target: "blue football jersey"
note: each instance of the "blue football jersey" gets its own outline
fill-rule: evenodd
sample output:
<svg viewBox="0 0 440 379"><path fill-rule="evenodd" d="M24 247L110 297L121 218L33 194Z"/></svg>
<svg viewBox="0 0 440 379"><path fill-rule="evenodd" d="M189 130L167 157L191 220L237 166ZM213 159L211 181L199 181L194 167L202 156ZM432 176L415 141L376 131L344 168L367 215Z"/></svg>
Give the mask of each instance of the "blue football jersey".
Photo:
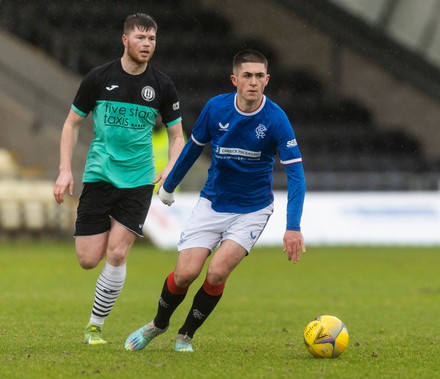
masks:
<svg viewBox="0 0 440 379"><path fill-rule="evenodd" d="M212 208L218 212L247 213L262 209L273 202L272 181L272 174L277 152L282 164L298 163L302 160L293 129L285 113L280 107L265 96L259 108L251 113L246 113L237 108L236 93L230 93L217 96L208 101L201 113L192 131L192 140L199 146L204 145L210 142L212 146L212 161L208 173L208 177L200 195L212 201Z"/></svg>

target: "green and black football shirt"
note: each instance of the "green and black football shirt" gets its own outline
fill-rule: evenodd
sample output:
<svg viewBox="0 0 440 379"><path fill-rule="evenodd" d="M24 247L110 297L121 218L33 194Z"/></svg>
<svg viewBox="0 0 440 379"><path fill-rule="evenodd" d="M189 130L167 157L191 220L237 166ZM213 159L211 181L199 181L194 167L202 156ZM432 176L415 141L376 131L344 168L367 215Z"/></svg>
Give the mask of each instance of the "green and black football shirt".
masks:
<svg viewBox="0 0 440 379"><path fill-rule="evenodd" d="M118 188L132 188L144 185L151 184L155 177L155 171L152 140L153 127L159 114L167 127L181 121L178 96L175 86L171 79L149 64L144 72L139 75L130 75L123 70L120 58L94 69L83 79L72 105L72 109L81 116L86 117L92 110L94 127L94 138L91 143L87 157L83 178L83 182L107 181Z"/></svg>

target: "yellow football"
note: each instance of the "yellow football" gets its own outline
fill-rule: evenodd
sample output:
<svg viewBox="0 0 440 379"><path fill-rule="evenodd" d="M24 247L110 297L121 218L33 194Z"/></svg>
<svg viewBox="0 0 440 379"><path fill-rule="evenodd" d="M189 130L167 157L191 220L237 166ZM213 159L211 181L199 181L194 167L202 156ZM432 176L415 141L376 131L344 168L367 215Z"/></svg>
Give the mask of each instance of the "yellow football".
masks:
<svg viewBox="0 0 440 379"><path fill-rule="evenodd" d="M307 325L304 331L304 340L307 350L313 355L317 357L328 358L335 358L342 354L348 346L349 340L348 330L343 322L337 317L329 315L323 315L317 317Z"/></svg>

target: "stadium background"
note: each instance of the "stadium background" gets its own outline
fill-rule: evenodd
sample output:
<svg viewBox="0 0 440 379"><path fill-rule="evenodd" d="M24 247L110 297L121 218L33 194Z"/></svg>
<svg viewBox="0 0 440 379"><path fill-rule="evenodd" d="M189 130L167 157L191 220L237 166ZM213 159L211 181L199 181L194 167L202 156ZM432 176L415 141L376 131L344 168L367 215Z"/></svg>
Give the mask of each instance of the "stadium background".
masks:
<svg viewBox="0 0 440 379"><path fill-rule="evenodd" d="M15 237L24 233L33 236L70 236L74 215L75 199L69 204L57 206L52 197L52 184L57 175L60 131L71 101L82 77L90 68L122 54L120 39L123 20L127 14L140 11L152 14L159 23L158 46L152 63L174 79L180 94L185 130L188 135L199 111L208 98L220 92L234 90L228 80L232 55L241 48L252 47L262 50L269 58L272 78L266 93L285 108L294 125L303 154L309 193L329 199L348 199L366 224L378 224L372 213L387 225L410 225L415 219L418 228L436 231L439 224L440 146L440 0L424 0L420 3L409 0L269 0L235 1L231 0L87 1L0 0L0 232L3 237ZM82 130L74 159L76 190L78 196L86 151L93 132L90 121ZM198 190L205 177L206 163L201 162L182 183L181 191L192 193ZM282 168L275 166L275 189L281 193L287 188ZM305 213L306 219L320 219L325 225L327 205L322 205L313 216ZM382 201L395 193L409 195L391 207ZM356 196L374 192L375 209L365 208L365 197ZM182 216L181 211L173 206L174 215ZM345 202L341 220L347 217ZM440 243L421 234L430 243ZM353 223L359 229L365 225Z"/></svg>

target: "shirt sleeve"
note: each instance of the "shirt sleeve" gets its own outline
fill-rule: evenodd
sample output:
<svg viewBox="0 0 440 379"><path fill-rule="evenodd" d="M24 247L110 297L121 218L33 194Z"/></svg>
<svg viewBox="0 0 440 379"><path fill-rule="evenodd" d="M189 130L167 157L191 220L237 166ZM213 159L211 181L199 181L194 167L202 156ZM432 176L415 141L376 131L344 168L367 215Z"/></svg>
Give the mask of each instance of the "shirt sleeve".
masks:
<svg viewBox="0 0 440 379"><path fill-rule="evenodd" d="M90 73L85 76L80 85L77 92L72 104L72 109L77 113L84 117L86 117L94 108L96 104L97 95L96 94L96 79L95 70L91 70Z"/></svg>
<svg viewBox="0 0 440 379"><path fill-rule="evenodd" d="M167 85L167 91L165 96L164 101L159 111L162 117L162 120L166 126L171 126L178 122L182 120L180 109L180 104L177 90L173 82L170 79Z"/></svg>
<svg viewBox="0 0 440 379"><path fill-rule="evenodd" d="M287 214L287 222L286 229L300 231L301 220L306 189L306 182L302 163L293 163L284 165L288 181L288 191Z"/></svg>
<svg viewBox="0 0 440 379"><path fill-rule="evenodd" d="M286 230L295 230L300 231L301 220L306 188L306 182L302 162L302 158L294 132L293 128L284 112L282 112L279 121L277 137L277 146L279 153L280 161L284 168L287 175L288 187L287 219Z"/></svg>
<svg viewBox="0 0 440 379"><path fill-rule="evenodd" d="M172 193L179 184L203 151L204 145L200 144L193 140L192 135L185 145L185 146L175 164L164 183L163 187L167 192Z"/></svg>
<svg viewBox="0 0 440 379"><path fill-rule="evenodd" d="M281 164L287 164L301 162L302 158L294 132L293 128L290 123L286 115L283 113L278 125L277 142L277 146Z"/></svg>
<svg viewBox="0 0 440 379"><path fill-rule="evenodd" d="M209 124L209 114L210 102L209 100L200 114L192 131L191 137L187 142L179 157L164 183L163 188L168 192L173 192L203 151L205 145L210 141Z"/></svg>
<svg viewBox="0 0 440 379"><path fill-rule="evenodd" d="M210 124L211 102L211 99L204 107L198 117L194 127L192 131L192 138L200 144L204 145L211 141L211 135L209 126Z"/></svg>

